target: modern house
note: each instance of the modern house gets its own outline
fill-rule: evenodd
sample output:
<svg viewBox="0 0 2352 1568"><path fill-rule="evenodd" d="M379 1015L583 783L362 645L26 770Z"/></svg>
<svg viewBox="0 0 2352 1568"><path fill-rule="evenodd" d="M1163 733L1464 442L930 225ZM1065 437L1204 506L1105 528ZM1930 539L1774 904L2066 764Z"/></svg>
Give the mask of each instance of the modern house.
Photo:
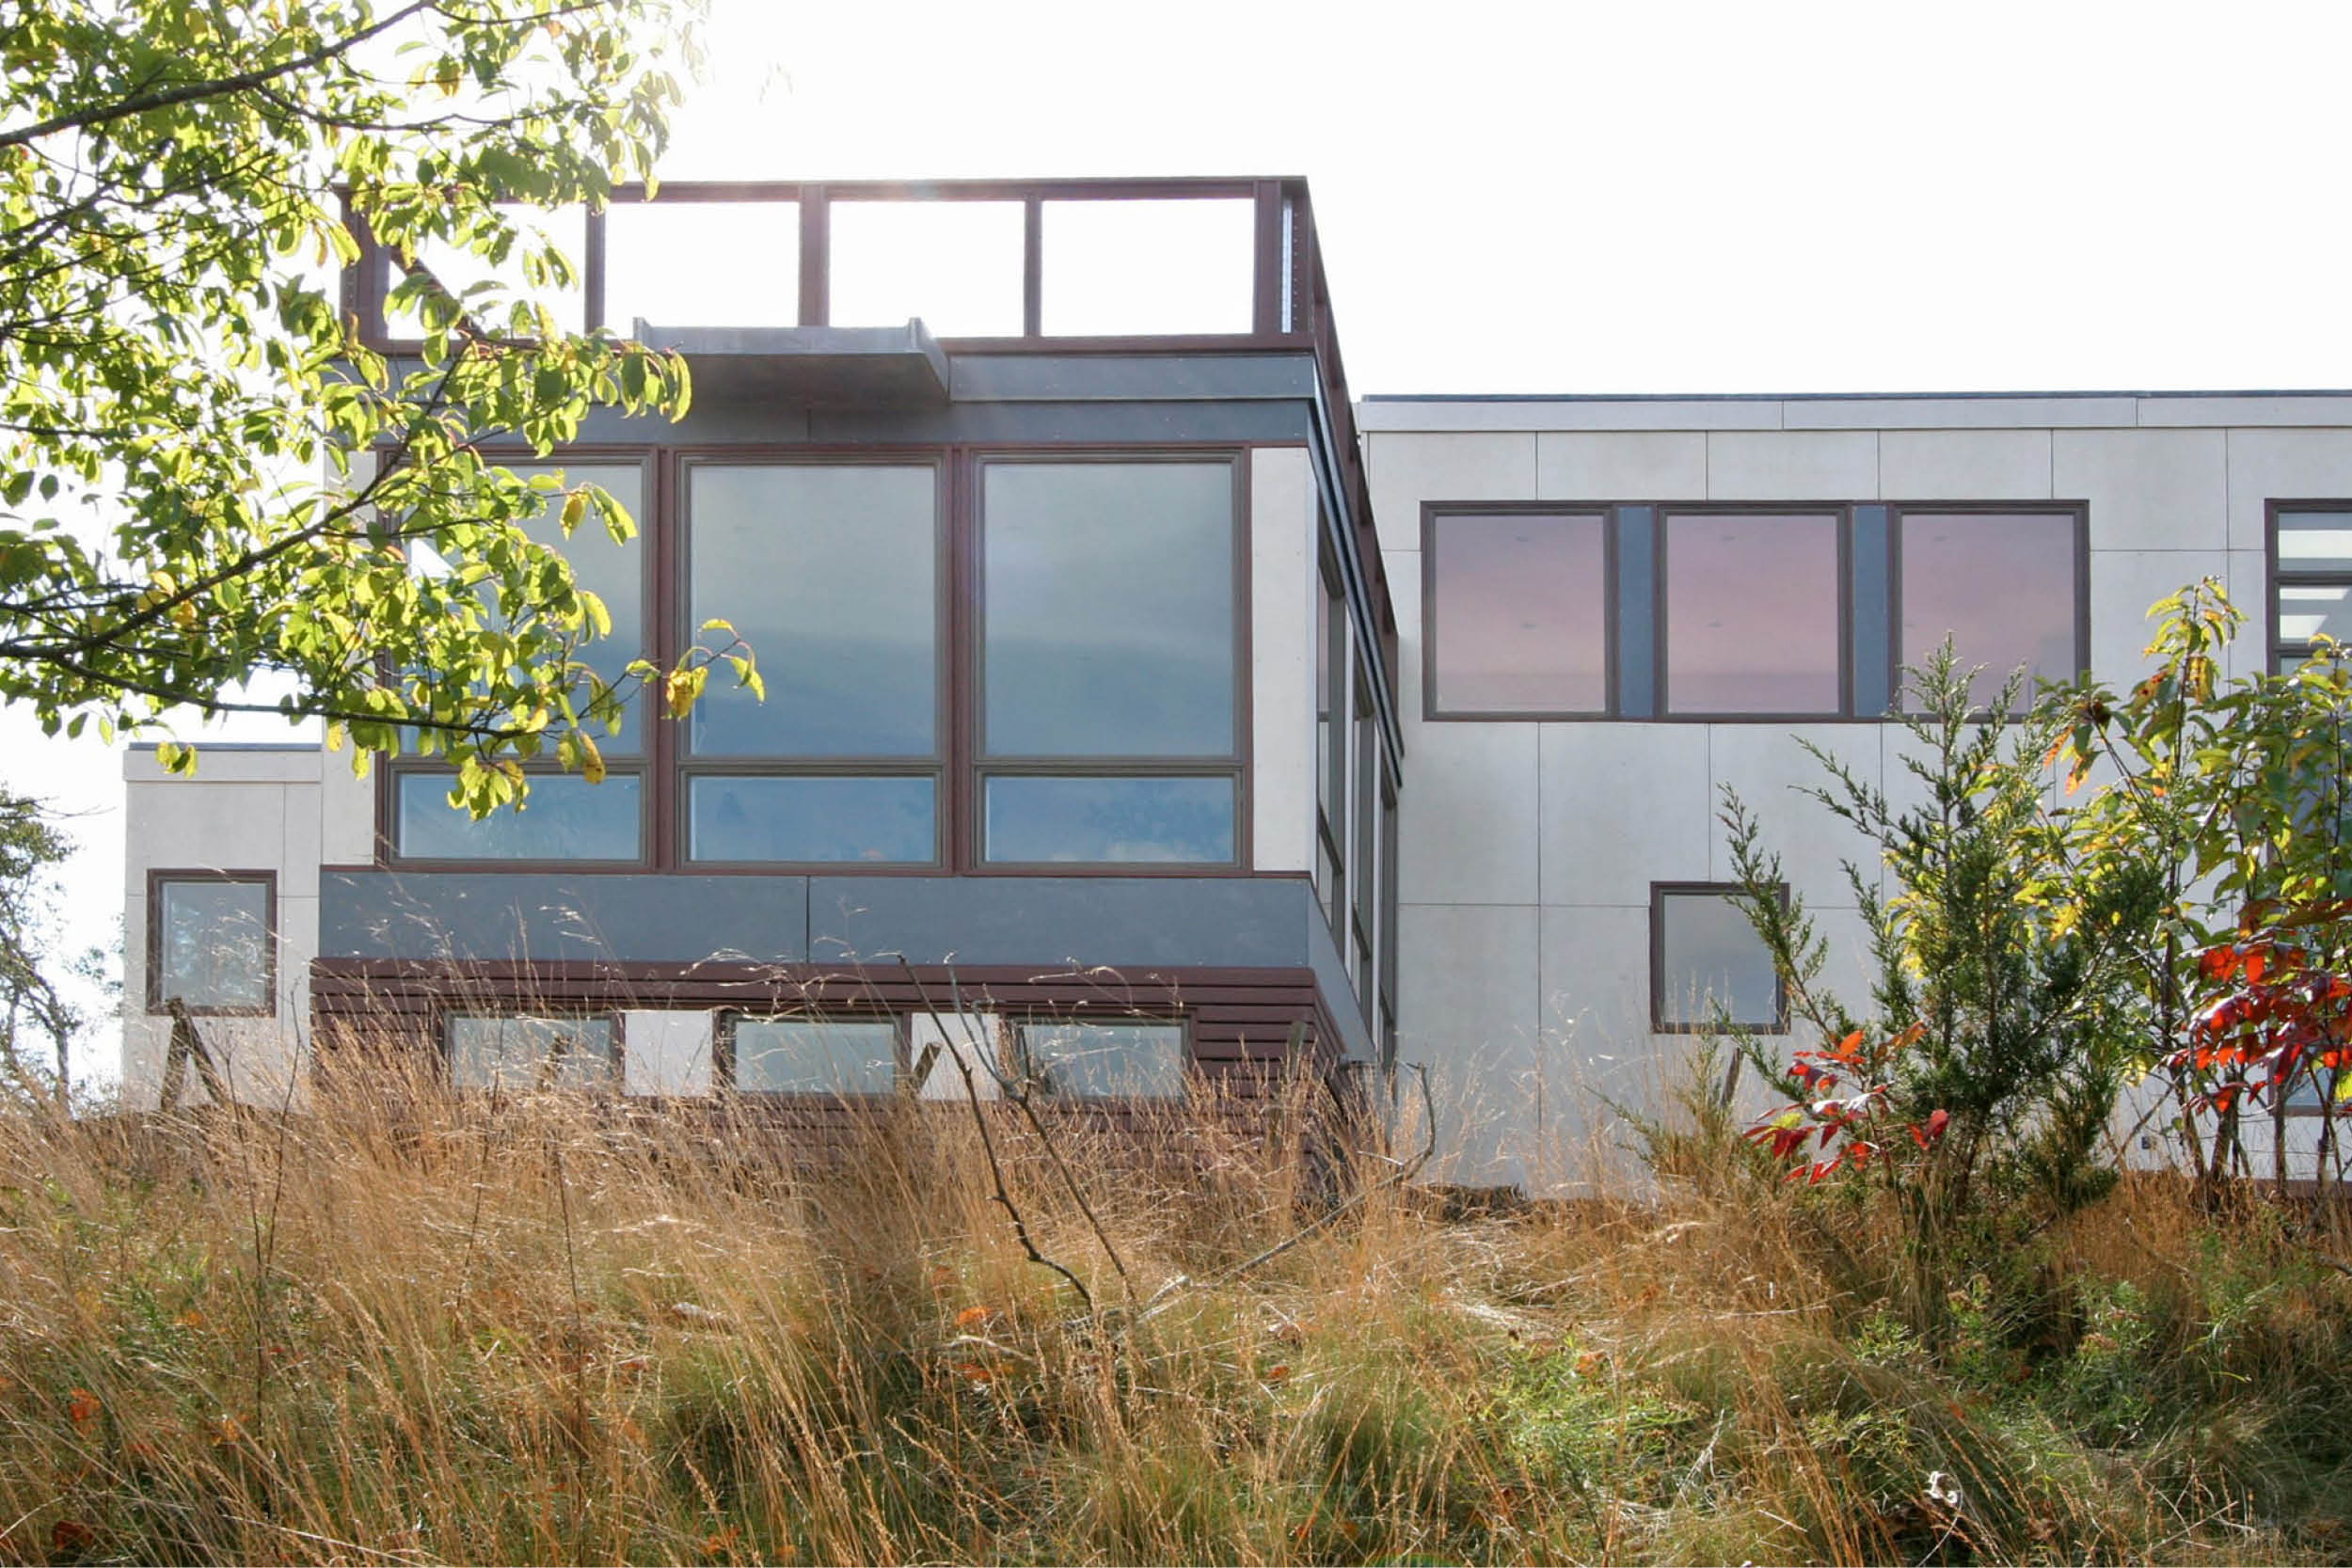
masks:
<svg viewBox="0 0 2352 1568"><path fill-rule="evenodd" d="M1836 981L1865 990L1842 862L1857 843L1787 788L1815 779L1806 739L1899 794L1895 670L1951 634L1973 662L2126 678L2139 663L2148 605L2202 574L2223 578L2253 623L2241 659L2291 657L2295 640L2352 624L2352 394L1350 399L1305 182L1282 180L669 186L581 225L586 288L562 308L687 353L696 395L683 424L605 420L559 465L620 495L643 525L630 546L575 542L574 563L614 610L614 657L674 655L708 617L729 619L760 652L768 701L714 687L690 721L634 718L603 784L539 774L526 812L471 823L429 763L391 758L362 779L317 747L207 748L194 780L130 756L125 1086L156 1096L174 997L197 1013L240 1093L281 1093L302 1041L361 1026L407 1039L460 1086L530 1078L671 1097L735 1090L835 1101L891 1092L933 1044L977 1033L1070 1095L1123 1102L1181 1095L1206 1077L1255 1094L1287 1064L1332 1085L1382 1085L1399 1059L1428 1065L1454 1180L1561 1186L1614 1100L1647 1094L1713 998L1770 1028L1783 1005L1724 888L1723 784L1757 805L1798 885L1836 934ZM352 306L381 333L386 258L371 254L348 281Z"/></svg>

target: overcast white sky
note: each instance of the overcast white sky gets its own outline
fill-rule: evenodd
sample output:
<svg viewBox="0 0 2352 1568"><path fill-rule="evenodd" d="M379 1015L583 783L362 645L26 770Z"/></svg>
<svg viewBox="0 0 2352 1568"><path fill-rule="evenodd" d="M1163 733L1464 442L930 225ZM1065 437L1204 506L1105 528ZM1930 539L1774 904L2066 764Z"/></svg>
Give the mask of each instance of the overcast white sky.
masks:
<svg viewBox="0 0 2352 1568"><path fill-rule="evenodd" d="M853 5L716 0L709 80L681 121L671 177L875 178L1166 174L1304 175L1311 181L1350 379L1357 393L1824 391L2344 387L2352 384L2344 67L2352 57L2352 5L1874 3L1452 5ZM109 940L122 896L119 759L99 747L45 742L19 715L0 713L0 778L84 815L69 900L74 943Z"/></svg>

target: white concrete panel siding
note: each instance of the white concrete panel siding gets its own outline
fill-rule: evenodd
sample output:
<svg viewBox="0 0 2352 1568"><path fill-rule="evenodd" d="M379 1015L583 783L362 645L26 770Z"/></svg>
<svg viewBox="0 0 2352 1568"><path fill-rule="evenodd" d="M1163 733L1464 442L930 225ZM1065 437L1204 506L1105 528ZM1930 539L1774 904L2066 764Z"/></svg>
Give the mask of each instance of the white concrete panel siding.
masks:
<svg viewBox="0 0 2352 1568"><path fill-rule="evenodd" d="M1708 497L1716 499L1853 500L1876 499L1880 494L1877 431L1804 432L1717 432L1708 436Z"/></svg>
<svg viewBox="0 0 2352 1568"><path fill-rule="evenodd" d="M1563 722L1539 725L1540 895L1546 905L1611 905L1646 908L1651 881L1705 879L1709 876L1710 826L1714 812L1708 759L1710 727L1688 724Z"/></svg>
<svg viewBox="0 0 2352 1568"><path fill-rule="evenodd" d="M267 871L276 877L275 951L277 1006L275 1018L199 1017L197 1026L236 1097L259 1103L281 1103L302 1090L309 1008L309 971L318 946L318 875L326 833L320 751L314 747L202 747L196 779L174 778L156 767L150 748L126 752L122 1091L127 1105L153 1106L159 1096L171 1020L147 1010L148 881L152 870ZM193 1071L185 1085L190 1100L202 1098Z"/></svg>
<svg viewBox="0 0 2352 1568"><path fill-rule="evenodd" d="M1256 448L1250 454L1251 841L1253 868L1263 872L1307 872L1312 868L1315 713L1313 692L1317 512L1308 455L1304 448Z"/></svg>
<svg viewBox="0 0 2352 1568"><path fill-rule="evenodd" d="M1842 865L1855 860L1867 874L1875 871L1875 854L1858 832L1806 791L1836 787L1821 763L1804 748L1808 742L1850 770L1863 784L1875 789L1883 785L1882 724L1710 725L1709 768L1712 799L1719 800L1726 784L1736 790L1759 824L1759 847L1779 853L1788 884L1811 906L1851 906L1854 901ZM1720 820L1710 820L1708 879L1727 881L1734 878L1728 832Z"/></svg>
<svg viewBox="0 0 2352 1568"><path fill-rule="evenodd" d="M2327 500L2352 499L2352 433L2340 429L2237 429L2227 432L2228 488L2228 546L2233 549L2266 550L2265 524L2268 502L2286 499Z"/></svg>
<svg viewBox="0 0 2352 1568"><path fill-rule="evenodd" d="M1528 1107L1539 1055L1538 911L1534 905L1406 904L1399 909L1399 1059L1427 1065L1438 1112L1441 1164L1435 1179L1473 1184L1515 1184L1525 1180L1523 1152L1529 1145Z"/></svg>
<svg viewBox="0 0 2352 1568"><path fill-rule="evenodd" d="M1708 438L1702 432L1677 431L1613 433L1549 432L1536 436L1537 494L1541 499L1577 500L1697 499L1707 497Z"/></svg>
<svg viewBox="0 0 2352 1568"><path fill-rule="evenodd" d="M1400 800L1400 897L1407 903L1535 905L1538 895L1537 847L1539 819L1538 726L1525 722L1444 721L1413 724L1406 736L1407 787Z"/></svg>
<svg viewBox="0 0 2352 1568"><path fill-rule="evenodd" d="M1409 433L1385 436L1369 444L1368 481L1382 549L1420 550L1421 503L1433 500L1536 499L1536 436L1532 433L1492 433L1452 436Z"/></svg>
<svg viewBox="0 0 2352 1568"><path fill-rule="evenodd" d="M2228 486L2226 477L2227 436L2219 430L2068 430L2053 434L2053 484L2058 497L2087 501L2091 549L2217 550L2225 547Z"/></svg>
<svg viewBox="0 0 2352 1568"><path fill-rule="evenodd" d="M2152 666L2143 652L2159 626L2147 613L2153 604L2205 576L2223 577L2229 568L2228 553L2217 547L2207 550L2096 550L2092 551L2090 600L2092 670L2101 680L2119 687L2134 682Z"/></svg>
<svg viewBox="0 0 2352 1568"><path fill-rule="evenodd" d="M321 763L321 851L324 864L358 865L373 863L375 852L375 809L381 771L373 768L365 778L355 773L349 751L324 753Z"/></svg>
<svg viewBox="0 0 2352 1568"><path fill-rule="evenodd" d="M1879 434L1881 495L1891 500L1939 500L2045 499L2053 497L2052 432L2045 430L1891 430Z"/></svg>

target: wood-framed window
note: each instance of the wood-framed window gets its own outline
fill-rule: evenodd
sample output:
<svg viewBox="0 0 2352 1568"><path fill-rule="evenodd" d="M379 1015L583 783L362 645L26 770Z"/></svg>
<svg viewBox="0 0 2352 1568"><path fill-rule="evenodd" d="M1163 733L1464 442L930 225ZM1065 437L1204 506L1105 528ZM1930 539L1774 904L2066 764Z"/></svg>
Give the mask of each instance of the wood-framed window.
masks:
<svg viewBox="0 0 2352 1568"><path fill-rule="evenodd" d="M161 1015L177 1000L193 1015L273 1017L277 1011L277 889L274 870L151 869L147 883L146 1011Z"/></svg>
<svg viewBox="0 0 2352 1568"><path fill-rule="evenodd" d="M2288 673L2312 654L2319 639L2352 641L2352 500L2273 500L2266 507L2266 553L2270 605L2269 670L2274 674Z"/></svg>
<svg viewBox="0 0 2352 1568"><path fill-rule="evenodd" d="M1733 900L1738 885L1716 882L1653 882L1650 889L1649 954L1651 1028L1661 1034L1701 1033L1713 1028L1720 1020L1761 1033L1786 1033L1788 1027L1788 1003L1786 984L1746 913Z"/></svg>
<svg viewBox="0 0 2352 1568"><path fill-rule="evenodd" d="M619 1014L610 1011L457 1009L442 1015L442 1041L449 1085L459 1091L517 1092L557 1090L590 1092L617 1092L623 1081L624 1041Z"/></svg>
<svg viewBox="0 0 2352 1568"><path fill-rule="evenodd" d="M604 744L609 774L599 785L534 761L528 806L476 824L449 807L450 772L428 758L392 758L378 804L379 861L385 864L575 870L672 869L889 873L1116 871L1120 874L1237 874L1248 868L1248 568L1246 456L1232 447L1087 450L869 447L851 450L579 450L548 464L505 456L520 472L547 467L610 488L640 522L636 538L610 559L595 540L566 545L583 579L613 610L614 636L588 646L597 669L728 641L725 621L759 654L766 703L739 690L723 667L684 723L636 702L625 734Z"/></svg>

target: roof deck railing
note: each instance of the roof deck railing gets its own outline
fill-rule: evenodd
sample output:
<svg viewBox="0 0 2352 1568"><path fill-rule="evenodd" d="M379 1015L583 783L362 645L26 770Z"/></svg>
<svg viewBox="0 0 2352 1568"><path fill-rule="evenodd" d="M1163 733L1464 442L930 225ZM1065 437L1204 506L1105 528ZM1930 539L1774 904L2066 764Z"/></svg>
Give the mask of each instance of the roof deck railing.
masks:
<svg viewBox="0 0 2352 1568"><path fill-rule="evenodd" d="M559 242L579 263L579 287L542 299L561 325L579 330L899 326L918 318L949 354L1312 351L1369 577L1383 580L1355 424L1305 180L1255 177L862 182L673 182L619 187L607 209L517 214ZM364 236L359 259L344 277L344 299L369 346L396 355L418 344L394 337L385 310L395 259ZM456 253L414 258L453 289L488 276L477 259Z"/></svg>

